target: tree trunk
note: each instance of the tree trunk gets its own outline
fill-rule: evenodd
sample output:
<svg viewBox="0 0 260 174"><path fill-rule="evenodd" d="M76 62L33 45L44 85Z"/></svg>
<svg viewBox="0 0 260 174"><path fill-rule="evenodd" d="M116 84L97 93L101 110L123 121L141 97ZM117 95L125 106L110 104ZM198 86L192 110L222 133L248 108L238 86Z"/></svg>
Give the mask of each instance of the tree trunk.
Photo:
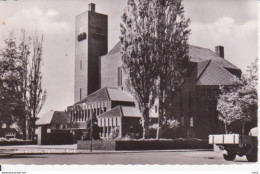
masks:
<svg viewBox="0 0 260 174"><path fill-rule="evenodd" d="M163 102L164 96L164 92L162 88L161 87L159 98L159 106L158 110L159 108L158 120L158 124L156 136L156 139L160 139L162 136L162 123L164 115L164 108L165 110Z"/></svg>
<svg viewBox="0 0 260 174"><path fill-rule="evenodd" d="M156 135L156 139L160 139L162 136L162 125L163 111L162 100L160 96L159 101L159 109L158 107L159 111L158 120L158 125Z"/></svg>
<svg viewBox="0 0 260 174"><path fill-rule="evenodd" d="M143 119L142 117L143 120L142 122L143 126L142 124L143 130L143 139L145 139L149 138L149 108L146 108L143 113Z"/></svg>
<svg viewBox="0 0 260 174"><path fill-rule="evenodd" d="M32 140L32 131L31 118L30 118L28 122L28 140Z"/></svg>
<svg viewBox="0 0 260 174"><path fill-rule="evenodd" d="M225 134L228 134L227 125L227 123L224 123L225 129Z"/></svg>
<svg viewBox="0 0 260 174"><path fill-rule="evenodd" d="M26 118L24 118L22 129L23 137L23 138L25 141L27 137L26 134ZM26 117L26 116L25 115L25 117Z"/></svg>
<svg viewBox="0 0 260 174"><path fill-rule="evenodd" d="M244 126L244 121L242 121L242 135L245 135Z"/></svg>

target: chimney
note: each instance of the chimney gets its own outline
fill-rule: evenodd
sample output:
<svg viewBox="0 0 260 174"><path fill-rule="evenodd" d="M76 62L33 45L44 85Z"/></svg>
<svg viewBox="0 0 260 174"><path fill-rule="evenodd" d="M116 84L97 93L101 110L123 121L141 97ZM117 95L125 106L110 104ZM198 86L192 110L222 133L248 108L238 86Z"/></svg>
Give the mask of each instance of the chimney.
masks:
<svg viewBox="0 0 260 174"><path fill-rule="evenodd" d="M224 58L224 47L222 46L216 46L215 49L216 54L221 57Z"/></svg>
<svg viewBox="0 0 260 174"><path fill-rule="evenodd" d="M90 3L89 6L89 11L94 12L95 12L95 4L94 3Z"/></svg>

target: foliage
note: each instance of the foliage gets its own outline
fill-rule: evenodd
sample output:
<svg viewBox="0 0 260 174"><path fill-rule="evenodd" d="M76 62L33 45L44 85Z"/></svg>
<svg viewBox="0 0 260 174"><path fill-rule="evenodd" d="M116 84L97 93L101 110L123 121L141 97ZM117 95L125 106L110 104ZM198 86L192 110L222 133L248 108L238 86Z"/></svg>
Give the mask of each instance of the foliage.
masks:
<svg viewBox="0 0 260 174"><path fill-rule="evenodd" d="M156 64L156 58L154 50L154 46L155 30L154 25L151 25L154 19L152 17L153 9L150 8L151 4L147 1L137 0L128 0L127 6L122 16L121 31L121 35L120 39L122 44L122 48L121 50L124 70L127 72L128 76L128 81L127 79L129 89L134 96L138 104L138 106L142 114L143 138L149 137L149 118L150 110L154 104L155 94L155 84L157 77L156 70L158 66Z"/></svg>
<svg viewBox="0 0 260 174"><path fill-rule="evenodd" d="M42 46L43 38L40 39L37 34L33 38L27 37L24 30L22 30L20 42L15 38L13 33L10 34L9 37L4 40L5 45L0 51L0 92L1 96L0 101L0 119L2 123L9 125L15 122L18 124L19 128L23 131L24 139L26 138L26 132L28 132L28 139L34 139L35 127L36 116L40 111L45 101L46 97L46 91L42 89L42 75L41 71L42 63Z"/></svg>
<svg viewBox="0 0 260 174"><path fill-rule="evenodd" d="M159 66L158 73L158 84L157 88L159 101L159 114L157 134L157 138L160 138L162 135L161 129L163 128L163 123L167 123L167 121L171 116L171 108L173 108L173 102L172 98L179 92L182 85L188 69L189 54L189 49L188 40L190 32L188 28L190 21L189 19L185 19L184 12L184 8L182 0L170 1L172 0L153 0L152 3L154 23L156 30L155 29L156 37L156 45L155 49L157 58L157 65Z"/></svg>
<svg viewBox="0 0 260 174"><path fill-rule="evenodd" d="M40 111L45 102L47 94L46 95L47 91L42 89L42 74L41 69L43 60L42 59L42 52L43 36L40 37L36 34L34 38L32 40L32 54L30 58L31 58L31 65L29 65L27 80L27 93L25 98L26 100L26 106L28 110L28 126L30 131L29 132L29 139L33 139L34 141L35 133L35 127L36 117L37 115Z"/></svg>
<svg viewBox="0 0 260 174"><path fill-rule="evenodd" d="M111 139L115 139L119 137L119 127L116 127L112 129L110 137Z"/></svg>
<svg viewBox="0 0 260 174"><path fill-rule="evenodd" d="M157 95L159 99L159 116L158 123L157 138L160 138L162 123L168 119L168 112L172 106L172 98L180 89L187 71L189 57L188 54L188 38L190 31L188 28L190 20L184 18L184 8L181 0L171 1L173 0L128 0L128 5L122 17L123 23L121 27L122 59L123 59L124 67L129 77L128 81L132 91L138 103L143 116L144 138L148 138L148 119L150 110L154 103L154 99Z"/></svg>
<svg viewBox="0 0 260 174"><path fill-rule="evenodd" d="M0 116L1 124L6 124L8 128L12 123L18 120L25 115L25 108L23 107L25 103L23 99L23 89L24 91L23 82L24 69L23 66L23 56L24 52L20 51L21 45L17 45L16 40L12 32L8 38L4 40L5 47L0 50L0 105Z"/></svg>
<svg viewBox="0 0 260 174"><path fill-rule="evenodd" d="M179 121L174 119L169 119L165 121L164 121L162 125L162 134L160 139L164 138L169 139L171 139L183 137L185 136L185 130L183 126L181 126ZM152 124L154 125L150 126L150 129L157 130L158 128L158 123L156 124Z"/></svg>
<svg viewBox="0 0 260 174"><path fill-rule="evenodd" d="M87 122L87 126L86 131L84 131L82 136L82 140L91 140L91 136L93 140L99 140L100 138L99 132L100 134L102 130L101 129L98 125L98 121L95 113L94 111L92 114L92 116Z"/></svg>
<svg viewBox="0 0 260 174"><path fill-rule="evenodd" d="M234 122L239 121L242 123L242 133L243 131L243 125L247 122L253 122L257 123L257 111L258 107L257 86L257 73L258 69L257 64L257 58L254 63L250 66L249 66L246 74L243 74L241 78L235 77L232 80L232 85L226 86L221 86L220 89L221 93L218 100L217 109L219 112L219 119L225 124L226 128L226 134L227 132L227 126Z"/></svg>

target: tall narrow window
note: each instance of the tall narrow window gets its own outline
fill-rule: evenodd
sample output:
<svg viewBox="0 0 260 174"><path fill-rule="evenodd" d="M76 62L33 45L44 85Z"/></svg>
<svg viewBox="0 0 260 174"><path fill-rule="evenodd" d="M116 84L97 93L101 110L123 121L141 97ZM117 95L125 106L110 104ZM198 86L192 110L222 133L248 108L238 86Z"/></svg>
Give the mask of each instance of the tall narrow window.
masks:
<svg viewBox="0 0 260 174"><path fill-rule="evenodd" d="M122 68L120 67L118 67L118 86L122 86Z"/></svg>
<svg viewBox="0 0 260 174"><path fill-rule="evenodd" d="M80 99L81 101L82 92L82 88L80 88Z"/></svg>
<svg viewBox="0 0 260 174"><path fill-rule="evenodd" d="M80 60L80 70L82 70L82 60Z"/></svg>
<svg viewBox="0 0 260 174"><path fill-rule="evenodd" d="M190 117L190 127L193 127L194 126L193 117Z"/></svg>
<svg viewBox="0 0 260 174"><path fill-rule="evenodd" d="M189 112L191 112L192 106L192 95L190 90L189 93L189 99L188 97L189 105Z"/></svg>
<svg viewBox="0 0 260 174"><path fill-rule="evenodd" d="M159 112L158 111L158 108L156 104L155 106L155 113Z"/></svg>

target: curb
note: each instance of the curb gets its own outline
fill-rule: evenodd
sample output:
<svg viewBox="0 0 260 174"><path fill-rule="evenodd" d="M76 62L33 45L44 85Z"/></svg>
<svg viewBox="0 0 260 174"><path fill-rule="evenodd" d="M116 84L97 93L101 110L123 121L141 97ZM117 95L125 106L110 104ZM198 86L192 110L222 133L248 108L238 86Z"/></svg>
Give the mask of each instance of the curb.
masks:
<svg viewBox="0 0 260 174"><path fill-rule="evenodd" d="M20 151L17 149L16 149L17 151L6 153L4 154L9 154L5 156L7 156L16 155L54 155L71 155L90 154L97 154L95 155L102 154L113 154L132 153L150 153L163 152L167 153L168 152L187 152L210 151L214 151L211 149L192 149L166 150L151 150L133 151L96 151L90 152L86 150L81 150L83 151L77 150L73 150L69 149L66 151L59 151L52 149L45 149L44 151L38 150L37 149L33 151ZM5 157L0 155L0 157Z"/></svg>
<svg viewBox="0 0 260 174"><path fill-rule="evenodd" d="M0 158L5 157L9 157L13 155L12 153L0 153Z"/></svg>

